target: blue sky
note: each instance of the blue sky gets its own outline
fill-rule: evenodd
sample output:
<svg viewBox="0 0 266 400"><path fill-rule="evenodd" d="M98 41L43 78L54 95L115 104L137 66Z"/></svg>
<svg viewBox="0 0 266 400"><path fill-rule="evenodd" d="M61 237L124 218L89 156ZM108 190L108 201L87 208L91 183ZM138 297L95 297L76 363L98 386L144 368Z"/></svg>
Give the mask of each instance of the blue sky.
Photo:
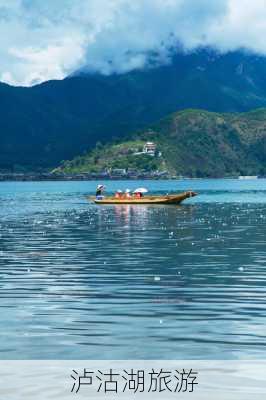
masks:
<svg viewBox="0 0 266 400"><path fill-rule="evenodd" d="M80 68L108 73L127 71L144 66L147 61L147 52L156 51L159 55L158 61L163 63L169 60L168 48L179 41L188 52L200 46L212 46L223 52L242 47L266 55L266 0L92 0L0 0L0 36L1 40L0 53L0 81L16 85L31 85L50 79L60 79Z"/></svg>

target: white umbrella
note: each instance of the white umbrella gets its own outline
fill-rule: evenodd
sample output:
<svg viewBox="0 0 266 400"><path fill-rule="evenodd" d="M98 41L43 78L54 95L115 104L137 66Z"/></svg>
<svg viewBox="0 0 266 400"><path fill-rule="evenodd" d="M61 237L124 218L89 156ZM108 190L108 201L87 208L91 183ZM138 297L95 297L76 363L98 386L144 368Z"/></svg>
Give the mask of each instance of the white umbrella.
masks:
<svg viewBox="0 0 266 400"><path fill-rule="evenodd" d="M148 191L148 189L144 188L138 188L134 190L134 193L147 193Z"/></svg>

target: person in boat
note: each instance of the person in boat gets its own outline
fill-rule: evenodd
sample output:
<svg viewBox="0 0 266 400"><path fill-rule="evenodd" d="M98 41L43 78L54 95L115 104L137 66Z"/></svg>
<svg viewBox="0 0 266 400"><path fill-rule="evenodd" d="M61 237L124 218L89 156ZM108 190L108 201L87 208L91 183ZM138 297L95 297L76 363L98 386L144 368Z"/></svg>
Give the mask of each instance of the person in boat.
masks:
<svg viewBox="0 0 266 400"><path fill-rule="evenodd" d="M131 193L130 189L126 189L125 194L125 198L128 199L132 197L131 194Z"/></svg>
<svg viewBox="0 0 266 400"><path fill-rule="evenodd" d="M135 197L138 199L142 198L144 196L142 192L135 192Z"/></svg>
<svg viewBox="0 0 266 400"><path fill-rule="evenodd" d="M103 194L105 187L104 185L98 185L96 191L96 199L101 199L103 196Z"/></svg>
<svg viewBox="0 0 266 400"><path fill-rule="evenodd" d="M146 193L149 191L145 188L137 188L134 192L136 198L139 199L143 197L144 197L144 193Z"/></svg>
<svg viewBox="0 0 266 400"><path fill-rule="evenodd" d="M121 199L122 198L122 194L123 194L122 190L117 190L115 193L115 198L117 199Z"/></svg>

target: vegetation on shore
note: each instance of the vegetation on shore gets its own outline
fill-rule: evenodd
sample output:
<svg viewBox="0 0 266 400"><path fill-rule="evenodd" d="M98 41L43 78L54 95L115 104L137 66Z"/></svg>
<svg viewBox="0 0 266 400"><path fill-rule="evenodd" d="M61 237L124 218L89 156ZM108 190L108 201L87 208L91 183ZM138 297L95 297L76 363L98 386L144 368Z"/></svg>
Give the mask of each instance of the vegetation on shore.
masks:
<svg viewBox="0 0 266 400"><path fill-rule="evenodd" d="M181 175L191 177L221 177L243 175L266 175L266 109L260 109L246 113L217 113L192 109L173 113L147 129L133 134L126 139L108 143L104 145L98 144L93 150L82 156L76 157L69 161L65 161L54 171L63 173L100 172L119 168L126 169L134 169L140 171L166 171L170 175ZM137 151L142 148L145 141L153 141L157 147L157 152L154 157L147 155L135 155Z"/></svg>
<svg viewBox="0 0 266 400"><path fill-rule="evenodd" d="M149 172L155 170L162 170L164 166L163 160L156 154L153 158L149 155L143 154L134 155L137 153L141 153L145 142L144 140L137 139L135 140L130 140L113 144L109 144L103 145L100 143L97 144L95 149L82 156L76 157L70 161L64 161L61 166L54 171L58 172L62 171L66 173L99 173L105 171L110 171L120 169L125 170L129 170L127 169Z"/></svg>

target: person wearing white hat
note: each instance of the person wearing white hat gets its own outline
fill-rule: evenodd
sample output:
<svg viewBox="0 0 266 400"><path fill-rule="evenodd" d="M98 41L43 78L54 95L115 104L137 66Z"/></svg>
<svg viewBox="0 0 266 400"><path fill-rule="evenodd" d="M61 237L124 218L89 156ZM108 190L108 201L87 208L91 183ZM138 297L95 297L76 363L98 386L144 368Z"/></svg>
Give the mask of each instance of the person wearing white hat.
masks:
<svg viewBox="0 0 266 400"><path fill-rule="evenodd" d="M131 198L131 190L130 189L126 189L125 193L125 197L127 198Z"/></svg>
<svg viewBox="0 0 266 400"><path fill-rule="evenodd" d="M96 198L97 198L101 197L105 188L105 186L103 185L98 185L96 191Z"/></svg>
<svg viewBox="0 0 266 400"><path fill-rule="evenodd" d="M115 198L120 199L122 198L122 192L123 194L122 190L118 189L120 190L117 190L115 194Z"/></svg>

